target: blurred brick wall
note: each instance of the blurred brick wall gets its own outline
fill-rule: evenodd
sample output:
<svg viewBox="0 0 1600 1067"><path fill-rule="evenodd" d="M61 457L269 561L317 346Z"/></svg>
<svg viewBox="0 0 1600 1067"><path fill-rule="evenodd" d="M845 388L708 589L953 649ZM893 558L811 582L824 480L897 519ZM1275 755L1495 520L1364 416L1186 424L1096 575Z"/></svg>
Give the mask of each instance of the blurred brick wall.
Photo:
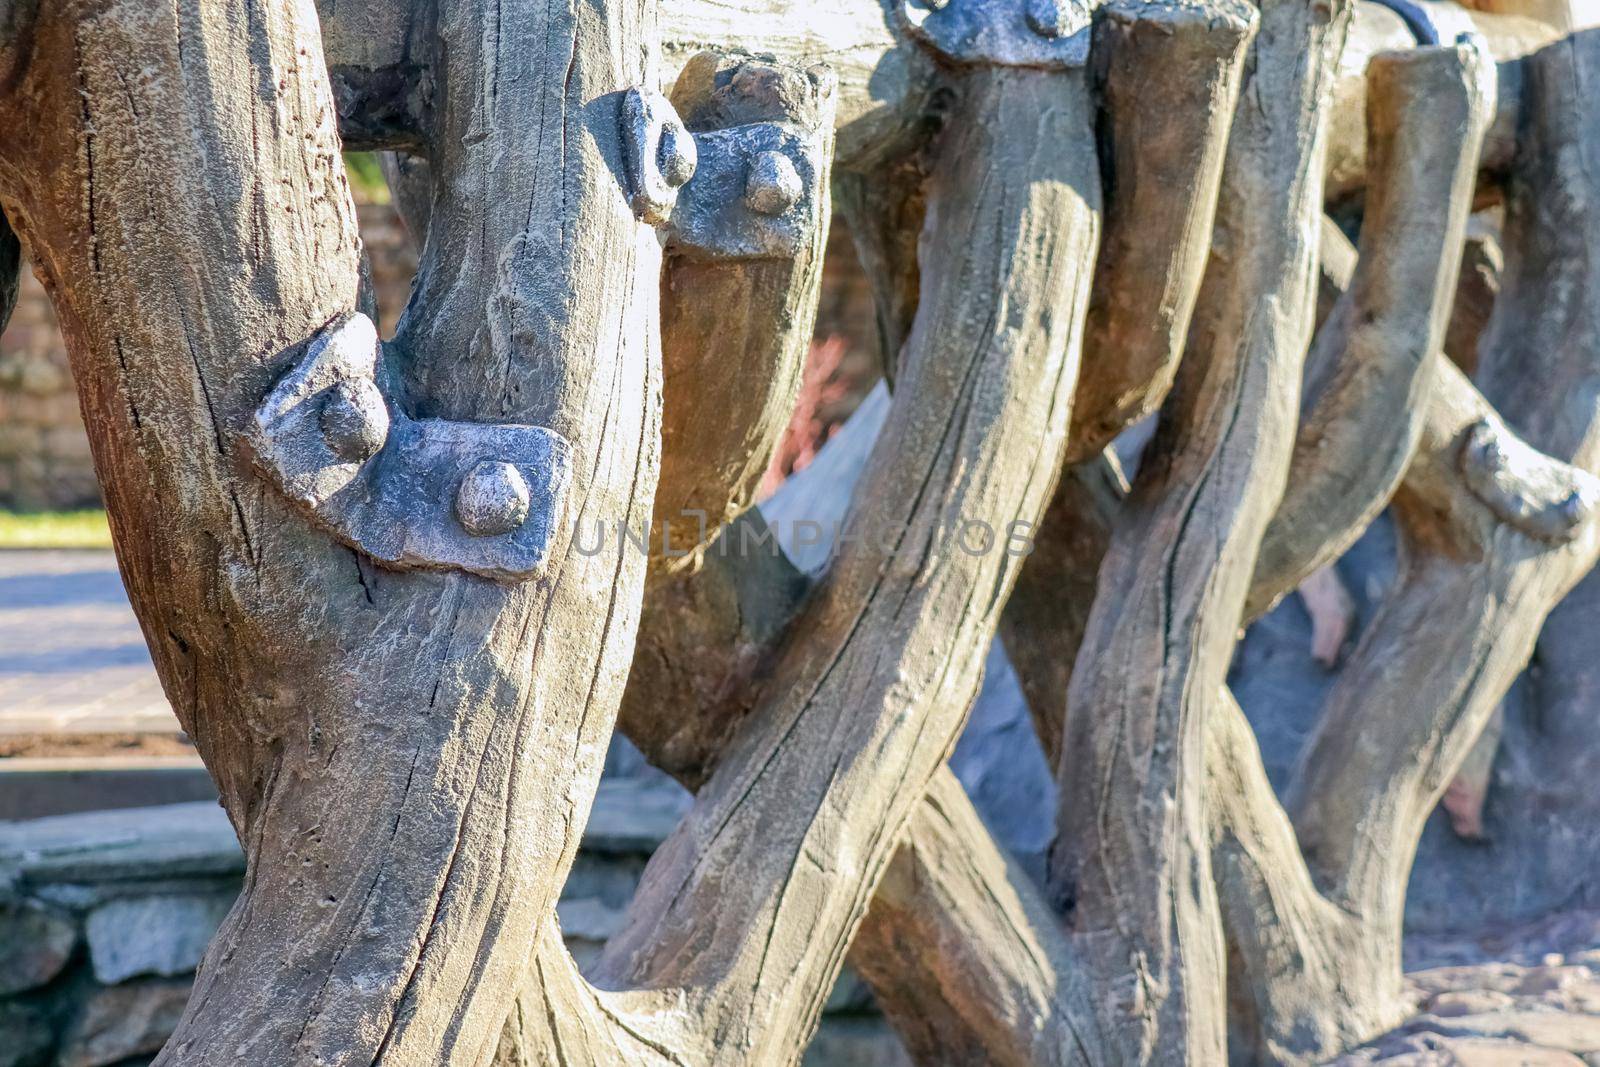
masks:
<svg viewBox="0 0 1600 1067"><path fill-rule="evenodd" d="M24 508L80 506L97 502L98 492L77 401L53 311L43 289L25 262L15 312L0 342L0 505Z"/></svg>
<svg viewBox="0 0 1600 1067"><path fill-rule="evenodd" d="M95 506L99 500L99 491L62 340L50 302L28 264L24 263L15 313L0 339L0 507L30 510ZM357 214L371 260L380 313L380 329L388 337L409 294L416 261L403 226L390 206L360 203Z"/></svg>

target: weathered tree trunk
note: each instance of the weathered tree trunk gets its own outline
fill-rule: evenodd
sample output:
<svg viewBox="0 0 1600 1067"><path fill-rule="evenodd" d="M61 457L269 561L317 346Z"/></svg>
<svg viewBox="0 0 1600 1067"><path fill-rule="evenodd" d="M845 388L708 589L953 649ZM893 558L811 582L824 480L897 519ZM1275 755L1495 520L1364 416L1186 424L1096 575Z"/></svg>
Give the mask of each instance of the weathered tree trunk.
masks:
<svg viewBox="0 0 1600 1067"><path fill-rule="evenodd" d="M1105 1023L1119 1060L1128 1063L1219 1062L1225 1058L1224 953L1204 815L1204 742L1208 707L1223 684L1259 541L1282 489L1293 435L1301 355L1311 334L1326 101L1346 30L1349 9L1317 10L1290 0L1262 4L1261 27L1228 144L1214 255L1200 291L1179 380L1099 571L1099 589L1069 690L1057 841L1051 856L1051 885L1099 982L1106 986Z"/></svg>
<svg viewBox="0 0 1600 1067"><path fill-rule="evenodd" d="M1452 404L1430 407L1417 460L1395 502L1406 553L1398 586L1372 624L1307 749L1291 805L1302 847L1327 884L1388 914L1397 941L1400 899L1423 821L1529 654L1544 617L1595 562L1593 515L1600 491L1593 476L1600 411L1595 406L1594 228L1600 224L1593 173L1562 167L1560 159L1590 155L1596 135L1573 88L1600 68L1600 41L1578 36L1543 50L1529 63L1525 121L1529 128L1514 171L1507 219L1508 277L1483 344L1482 378L1499 411L1467 389L1452 390ZM1376 709L1409 706L1419 714L1388 720L1378 735L1364 724ZM1402 632L1408 673L1389 666ZM1355 818L1348 805L1357 796L1366 814ZM1524 437L1519 441L1501 415Z"/></svg>
<svg viewBox="0 0 1600 1067"><path fill-rule="evenodd" d="M1246 42L1254 29L1255 16L1244 4L1180 3L1164 8L1107 9L1097 23L1094 47L1101 74L1102 167L1109 190L1105 238L1094 279L1073 433L1066 460L1075 464L1101 453L1121 431L1158 409L1172 383L1211 244L1212 225ZM1173 86L1157 107L1150 106L1149 86L1155 78Z"/></svg>
<svg viewBox="0 0 1600 1067"><path fill-rule="evenodd" d="M436 203L415 302L375 370L371 329L355 311L359 248L314 11L307 4L213 5L184 9L137 3L44 6L8 49L3 195L58 303L129 589L177 715L205 757L249 856L247 887L212 947L166 1062L480 1062L511 1006L515 980L574 854L631 654L644 561L615 547L585 555L567 537L574 521L642 521L650 509L658 447L657 238L632 215L622 186L621 91L648 81L653 26L643 5L510 12L496 25L478 4L444 5L436 24L453 57L430 114ZM248 446L264 397L314 349L345 361L349 416L303 458L338 475L361 457L387 507L374 526L312 489L292 500ZM528 532L547 539L507 562L499 539L471 539L457 524L454 480L480 461L513 464L531 498ZM458 560L485 561L518 568L518 582L467 571ZM499 437L479 425L525 422L549 430ZM402 550L377 542L399 522L416 535ZM439 468L413 476L409 455Z"/></svg>
<svg viewBox="0 0 1600 1067"><path fill-rule="evenodd" d="M1307 358L1306 390L1284 498L1264 537L1247 614L1255 618L1269 606L1256 599L1265 591L1286 591L1338 556L1373 519L1397 486L1419 439L1454 296L1482 138L1494 108L1495 88L1486 59L1474 50L1423 50L1377 55L1369 65L1367 96L1368 174L1361 248L1350 287L1323 325ZM1432 121L1416 119L1425 108Z"/></svg>

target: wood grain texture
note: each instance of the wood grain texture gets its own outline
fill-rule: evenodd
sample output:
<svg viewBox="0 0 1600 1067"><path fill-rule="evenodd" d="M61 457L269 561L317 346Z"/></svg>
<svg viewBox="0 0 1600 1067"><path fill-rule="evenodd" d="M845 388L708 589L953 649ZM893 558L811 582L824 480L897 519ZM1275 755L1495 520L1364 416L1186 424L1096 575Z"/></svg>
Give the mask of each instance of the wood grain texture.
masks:
<svg viewBox="0 0 1600 1067"><path fill-rule="evenodd" d="M1468 479L1474 456L1463 444L1470 433L1487 423L1497 435L1510 436L1486 401L1463 388L1456 403L1429 413L1417 462L1394 503L1408 554L1396 589L1370 627L1310 741L1291 810L1312 867L1344 896L1390 909L1402 888L1421 823L1531 650L1540 621L1594 561L1593 484L1587 477L1599 461L1600 412L1595 403L1594 227L1600 223L1593 169L1561 163L1596 158L1595 132L1585 119L1574 87L1600 73L1600 47L1587 35L1548 46L1529 63L1524 134L1508 205L1506 283L1483 343L1480 371L1485 391L1509 424L1554 464L1565 465L1580 506L1554 501L1573 522L1573 539L1554 543L1529 534L1480 497ZM1377 708L1416 708L1363 735ZM1341 826L1339 809L1358 795L1366 813Z"/></svg>
<svg viewBox="0 0 1600 1067"><path fill-rule="evenodd" d="M961 1067L1079 1067L1116 1062L1097 1030L1095 1003L1098 997L1057 914L1029 875L995 845L954 774L942 769L933 779L920 808L910 821L853 945L851 961L866 980L916 1062Z"/></svg>
<svg viewBox="0 0 1600 1067"><path fill-rule="evenodd" d="M707 255L688 248L669 252L662 279L664 407L662 428L664 460L654 503L651 535L652 579L695 569L712 534L753 503L754 493L790 420L812 336L831 211L829 194L836 94L833 75L825 66L802 70L740 58L716 59L708 52L679 81L672 100L691 131L736 129L747 124L774 123L796 130L814 150L818 165L804 207L804 241L798 253L747 258Z"/></svg>
<svg viewBox="0 0 1600 1067"><path fill-rule="evenodd" d="M1489 29L1500 105L1490 108L1490 60L1466 44L1360 60L1362 108L1348 119L1347 5L1267 0L1256 17L1244 8L1119 6L1100 15L1101 141L1087 72L952 65L907 42L896 11L857 0L674 3L660 25L650 2L322 4L324 55L312 0L180 8L83 0L24 14L30 32L0 39L0 201L50 286L70 341L125 576L169 694L212 770L250 859L248 886L209 954L165 1063L756 1064L796 1063L847 955L855 959L918 1058L941 1063L1311 1062L1365 1039L1397 1009L1400 906L1417 831L1528 652L1544 613L1600 555L1595 294L1599 146L1578 87L1600 80L1600 51L1582 35L1527 55L1549 25L1439 6L1445 23ZM707 534L681 559L561 535L534 581L379 563L329 537L252 467L240 441L274 383L367 298L336 126L355 144L381 148L423 255L413 299L373 378L396 419L540 425L571 445L576 526L642 528L652 510L704 509ZM872 266L896 394L860 477L837 556L803 572L774 551L747 499L790 405L812 315L828 204L823 176L800 256L733 263L670 255L641 219L626 95L666 84L699 45L761 48L778 58L711 64L773 90L753 112L692 64L678 107L705 128L778 118L836 154ZM1267 580L1273 524L1329 511L1294 563L1327 555L1368 520L1395 482L1406 566L1319 724L1287 811L1273 799L1253 738L1224 684L1237 624ZM586 976L563 947L553 913L618 716L651 757L700 792L692 812L650 864L625 926ZM1064 788L1048 896L1003 856L946 766L995 632L1003 631ZM1508 201L1506 286L1481 347L1482 395L1437 353L1473 187ZM1317 314L1320 211L1331 189L1364 192L1367 230L1356 265L1323 256L1324 291L1350 288L1322 335L1329 364L1296 431L1301 362ZM1178 380L1131 495L1099 445L1157 401ZM1183 83L1183 107L1153 113L1143 84L1159 71ZM1350 162L1327 148L1360 131L1361 179L1323 184ZM1096 428L1063 476L1077 401ZM1013 552L1015 523L1044 524L1034 556ZM1114 200L1098 271L1102 175ZM1080 382L1080 351L1113 355Z"/></svg>
<svg viewBox="0 0 1600 1067"><path fill-rule="evenodd" d="M823 5L797 0L677 0L661 9L662 86L670 85L680 68L701 51L737 48L799 67L825 62L839 77L837 164L840 170L877 177L921 142L943 106L941 65L906 36L891 0L827 0ZM416 128L434 105L435 79L425 41L432 28L432 4L393 4L385 0L320 0L327 52L346 143L363 149L419 148ZM1414 46L1415 39L1397 14L1372 0L1356 0L1349 46L1338 68L1328 136L1326 194L1337 205L1358 199L1366 181L1365 68L1372 55ZM1523 59L1565 31L1539 12L1501 11L1443 0L1428 5L1447 42L1467 30L1484 36L1499 66L1499 108L1486 140L1481 169L1489 185L1503 181L1514 151ZM1146 15L1167 18L1172 12L1147 5Z"/></svg>

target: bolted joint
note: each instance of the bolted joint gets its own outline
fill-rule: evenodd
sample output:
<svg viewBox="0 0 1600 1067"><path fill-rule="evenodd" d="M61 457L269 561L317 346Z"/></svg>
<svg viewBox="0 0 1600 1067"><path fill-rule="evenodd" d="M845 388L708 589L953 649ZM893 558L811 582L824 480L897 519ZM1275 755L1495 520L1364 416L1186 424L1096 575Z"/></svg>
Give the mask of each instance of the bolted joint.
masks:
<svg viewBox="0 0 1600 1067"><path fill-rule="evenodd" d="M672 102L694 136L697 159L695 174L679 191L665 231L666 246L679 255L712 260L791 258L801 253L822 229L828 207L829 146L837 82L826 66L802 69L744 56L701 53L687 63L674 90Z"/></svg>
<svg viewBox="0 0 1600 1067"><path fill-rule="evenodd" d="M666 234L669 249L705 258L732 259L788 257L798 254L821 224L820 211L827 198L818 159L810 149L814 142L779 123L753 123L696 134L701 166L695 178L683 188Z"/></svg>
<svg viewBox="0 0 1600 1067"><path fill-rule="evenodd" d="M319 412L319 426L331 452L346 462L362 463L380 451L387 439L391 420L386 404L375 383L364 379L347 379L338 382L328 390Z"/></svg>
<svg viewBox="0 0 1600 1067"><path fill-rule="evenodd" d="M455 569L511 583L537 577L563 547L572 463L570 444L548 428L410 418L386 398L377 383L379 343L370 319L356 313L321 331L308 345L304 357L277 383L258 407L243 442L253 466L320 528L378 563L396 569Z"/></svg>
<svg viewBox="0 0 1600 1067"><path fill-rule="evenodd" d="M764 151L757 154L749 165L746 173L745 202L753 211L766 216L780 216L803 198L805 190L797 169L787 156L777 151Z"/></svg>

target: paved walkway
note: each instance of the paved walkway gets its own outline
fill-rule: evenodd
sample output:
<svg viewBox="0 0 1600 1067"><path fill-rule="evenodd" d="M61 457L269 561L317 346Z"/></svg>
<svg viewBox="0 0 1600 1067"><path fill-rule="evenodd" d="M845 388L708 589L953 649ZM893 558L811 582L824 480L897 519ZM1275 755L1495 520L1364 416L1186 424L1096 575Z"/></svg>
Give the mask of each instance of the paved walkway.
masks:
<svg viewBox="0 0 1600 1067"><path fill-rule="evenodd" d="M133 616L111 551L52 551L0 550L0 734L63 733L174 733L179 729L154 672L142 634Z"/></svg>

